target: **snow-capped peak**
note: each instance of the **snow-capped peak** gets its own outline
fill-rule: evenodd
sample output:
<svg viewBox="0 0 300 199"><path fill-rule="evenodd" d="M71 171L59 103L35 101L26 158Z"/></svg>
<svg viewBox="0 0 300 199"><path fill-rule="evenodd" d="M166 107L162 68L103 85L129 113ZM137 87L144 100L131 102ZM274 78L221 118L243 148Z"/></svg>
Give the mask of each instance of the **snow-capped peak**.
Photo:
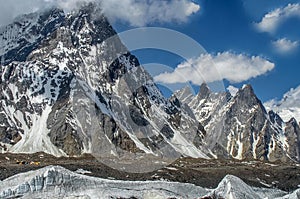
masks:
<svg viewBox="0 0 300 199"><path fill-rule="evenodd" d="M231 85L229 86L228 86L227 90L229 91L232 97L234 97L237 93L239 90L239 89Z"/></svg>
<svg viewBox="0 0 300 199"><path fill-rule="evenodd" d="M300 120L300 87L299 85L296 89L292 88L291 90L284 94L283 98L280 100L273 99L263 104L270 110L273 110L279 114L283 119L283 120L287 122L288 121L293 117L299 122Z"/></svg>

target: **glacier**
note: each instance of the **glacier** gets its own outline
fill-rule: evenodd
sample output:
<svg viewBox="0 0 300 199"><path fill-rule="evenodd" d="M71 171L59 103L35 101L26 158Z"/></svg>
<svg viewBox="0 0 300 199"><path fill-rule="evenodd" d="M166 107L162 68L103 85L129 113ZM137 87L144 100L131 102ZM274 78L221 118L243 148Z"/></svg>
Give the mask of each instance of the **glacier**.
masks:
<svg viewBox="0 0 300 199"><path fill-rule="evenodd" d="M249 186L237 177L228 174L219 184L217 188L213 189L203 188L192 184L166 181L162 180L158 181L130 181L112 180L99 178L85 175L70 171L60 166L48 166L40 169L18 174L8 178L0 182L0 198L88 198L136 198L140 199L183 198L202 198L255 199L298 199L300 194L300 188L292 193L288 193L277 189L272 189L253 187Z"/></svg>

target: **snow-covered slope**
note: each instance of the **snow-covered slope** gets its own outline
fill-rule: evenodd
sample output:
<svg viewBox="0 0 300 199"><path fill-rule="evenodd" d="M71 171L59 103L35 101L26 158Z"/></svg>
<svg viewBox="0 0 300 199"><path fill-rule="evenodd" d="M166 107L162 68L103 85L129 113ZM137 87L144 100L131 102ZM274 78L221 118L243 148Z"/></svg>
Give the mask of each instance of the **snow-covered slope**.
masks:
<svg viewBox="0 0 300 199"><path fill-rule="evenodd" d="M291 196L282 191L274 189L267 189L248 186L247 184L237 177L231 175L227 175L219 184L217 188L214 190L212 195L216 198L241 199L260 199L258 198L270 199L286 197L290 197Z"/></svg>
<svg viewBox="0 0 300 199"><path fill-rule="evenodd" d="M54 8L47 11L34 13L20 17L12 24L0 29L0 55L1 59L0 82L0 152L29 153L43 151L58 156L78 156L84 153L90 153L100 159L113 157L118 158L122 157L131 161L142 157L150 163L157 162L152 159L162 157L165 164L182 156L198 158L224 158L278 160L286 161L299 159L300 144L299 125L293 120L285 123L273 111L268 114L250 86L245 86L232 96L228 93L212 93L206 85L201 86L199 94L195 97L186 89L178 92L169 99L164 97L149 74L140 65L138 59L127 50L106 18L95 4L85 4L80 8L67 14L61 10Z"/></svg>
<svg viewBox="0 0 300 199"><path fill-rule="evenodd" d="M66 14L56 8L45 13L36 13L24 16L24 24L17 20L12 24L2 29L3 34L1 38L4 46L1 50L3 64L1 68L0 97L0 146L4 152L25 153L31 153L42 151L58 156L64 155L75 156L87 153L102 157L123 155L128 158L137 154L167 157L168 161L183 155L198 158L209 158L210 152L202 142L203 134L200 124L189 110L180 106L176 99L170 100L164 97L154 83L152 78L139 64L137 58L129 53L97 6L93 4L86 4L77 10ZM23 32L16 32L17 27L11 31L11 26L26 27ZM20 39L24 42L24 46L18 45ZM30 33L35 29L36 36ZM21 53L24 57L18 57Z"/></svg>
<svg viewBox="0 0 300 199"><path fill-rule="evenodd" d="M0 182L0 198L12 198L16 197L27 198L110 198L133 198L144 199L179 198L183 199L198 198L209 198L247 199L284 198L297 199L297 191L290 195L285 192L279 190L250 187L237 177L228 175L222 180L216 189L207 189L190 184L162 181L127 181L109 180L91 177L75 173L58 166L50 166L37 170L19 174Z"/></svg>
<svg viewBox="0 0 300 199"><path fill-rule="evenodd" d="M0 52L1 64L5 65L13 61L25 61L27 57L31 52L33 50L37 48L41 41L47 37L49 33L53 32L56 29L63 23L64 17L64 11L57 9L53 9L45 11L33 13L21 16L15 19L13 23L7 26L0 28Z"/></svg>
<svg viewBox="0 0 300 199"><path fill-rule="evenodd" d="M299 123L300 119L300 86L296 87L298 88L292 89L286 93L280 101L273 100L269 101L264 104L265 105L267 109L272 110L279 114L284 121L288 121L292 118L295 118Z"/></svg>

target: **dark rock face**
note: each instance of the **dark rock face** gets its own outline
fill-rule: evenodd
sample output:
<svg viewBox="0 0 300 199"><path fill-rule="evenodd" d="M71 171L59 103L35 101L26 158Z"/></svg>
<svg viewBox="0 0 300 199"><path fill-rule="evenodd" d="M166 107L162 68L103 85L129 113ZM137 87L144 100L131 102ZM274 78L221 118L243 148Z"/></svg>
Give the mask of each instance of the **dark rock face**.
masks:
<svg viewBox="0 0 300 199"><path fill-rule="evenodd" d="M41 41L45 39L48 35L55 31L57 28L61 26L65 18L62 10L57 9L53 9L47 11L43 13L36 13L25 15L19 18L12 24L6 27L0 31L0 42L5 44L0 48L0 57L2 61L2 65L6 65L14 61L25 61L27 57L33 50L37 49Z"/></svg>
<svg viewBox="0 0 300 199"><path fill-rule="evenodd" d="M92 47L103 42L106 39L116 34L103 15L96 16L97 11L92 4L88 4L72 15L65 15L62 10L54 9L49 10L43 13L37 13L26 15L19 19L11 25L3 29L0 33L0 39L8 44L1 49L1 53L2 64L6 66L1 69L1 105L0 107L3 112L1 116L1 124L3 124L0 134L0 142L10 145L14 145L21 140L21 137L31 133L38 134L42 133L33 128L38 125L37 122L41 122L46 123L46 128L42 129L44 131L50 129L46 135L54 146L63 151L69 155L80 155L86 146L88 139L82 130L78 130L74 124L75 117L73 111L71 82L75 80L76 77L84 65L86 56L88 57ZM46 107L49 107L48 115L43 121L39 121L39 119L45 111ZM122 63L112 64L111 70L117 65ZM20 149L13 149L14 151L23 150L21 145ZM37 147L37 150L43 150L43 147ZM88 26L91 31L85 31ZM23 149L28 152L33 152L28 149ZM17 29L22 29L22 32L18 32ZM100 91L97 95L101 96ZM49 153L53 153L50 149ZM132 56L128 54L125 56Z"/></svg>
<svg viewBox="0 0 300 199"><path fill-rule="evenodd" d="M199 94L194 99L184 100L193 110L197 118L204 126L206 132L205 141L208 145L214 154L220 158L255 159L273 161L279 160L286 161L298 160L299 156L299 126L296 121L292 120L290 122L284 123L280 116L271 111L268 114L261 102L256 96L251 86L247 85L240 89L236 96L231 96L227 93L214 94L209 91L207 85L203 84L200 89ZM178 93L179 96L185 96L181 94L186 91L183 90L182 93Z"/></svg>
<svg viewBox="0 0 300 199"><path fill-rule="evenodd" d="M219 157L224 158L275 160L299 160L300 142L299 126L294 119L286 123L274 112L267 112L249 84L244 87L234 97L227 93L212 93L206 84L201 85L199 93L195 97L186 87L167 100L161 93L148 73L141 67L137 58L128 52L105 17L94 4L87 4L69 15L58 9L53 9L46 12L26 15L0 31L0 41L5 44L0 50L2 62L0 84L0 146L3 151L32 153L42 151L58 156L63 155L78 156L84 153L95 153L107 156L118 156L122 154L151 154L164 156L166 152L174 158L182 155L197 158ZM21 27L24 31L18 32Z"/></svg>
<svg viewBox="0 0 300 199"><path fill-rule="evenodd" d="M293 117L291 120L286 123L285 132L286 137L286 141L288 148L287 147L288 153L288 155L299 162L300 160L300 129L299 125L295 119Z"/></svg>
<svg viewBox="0 0 300 199"><path fill-rule="evenodd" d="M19 38L33 34L26 42L11 49L4 49L2 54L3 66L1 70L1 104L0 108L3 113L0 118L1 123L0 140L1 144L6 150L14 152L32 152L42 151L56 155L64 155L77 156L83 153L119 154L130 153L150 153L162 155L161 148L188 156L201 157L206 157L202 151L203 129L192 113L190 109L180 107L180 102L176 99L167 100L160 92L154 83L152 78L144 69L140 67L137 58L129 53L116 35L116 33L97 7L92 4L88 4L71 14L65 14L60 10L54 9L44 13L38 13L26 16L27 31L10 38L9 43L18 44ZM183 149L197 136L198 147L191 145L189 150ZM10 26L2 31L10 30ZM19 53L23 55L16 58Z"/></svg>
<svg viewBox="0 0 300 199"><path fill-rule="evenodd" d="M281 150L276 148L271 148L277 146L271 146L273 136L276 132L272 132L271 124L268 120L266 112L264 108L261 103L254 94L253 90L248 84L236 94L238 95L233 99L233 103L225 115L225 126L223 132L230 132L224 135L229 139L223 143L226 148L230 153L233 157L242 158L250 158L254 157L256 159L272 160L272 157L268 157L272 150Z"/></svg>

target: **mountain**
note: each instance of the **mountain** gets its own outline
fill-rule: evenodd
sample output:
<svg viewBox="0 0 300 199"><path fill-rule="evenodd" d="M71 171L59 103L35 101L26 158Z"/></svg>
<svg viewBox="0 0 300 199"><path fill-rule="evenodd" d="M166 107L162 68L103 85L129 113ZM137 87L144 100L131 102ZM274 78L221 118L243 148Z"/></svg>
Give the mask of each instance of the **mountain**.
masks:
<svg viewBox="0 0 300 199"><path fill-rule="evenodd" d="M86 153L91 153L96 156L103 157L136 156L136 154L167 157L165 159L174 159L182 155L198 158L209 158L210 151L202 145L203 132L200 124L189 109L180 107L176 99L170 100L164 97L154 83L152 78L139 64L137 58L128 52L99 8L93 4L86 4L79 9L68 14L56 8L47 11L26 15L17 19L13 24L1 29L1 40L4 46L0 55L2 60L0 90L0 141L3 152L24 153L31 153L42 151L58 156L76 156Z"/></svg>
<svg viewBox="0 0 300 199"><path fill-rule="evenodd" d="M0 29L0 55L1 59L0 84L0 146L2 152L25 153L33 153L41 151L58 156L79 156L85 153L89 153L100 159L110 163L115 167L135 172L139 169L144 169L152 165L157 168L162 164L167 164L182 156L197 158L221 158L254 159L273 161L279 160L284 161L299 160L300 138L299 127L295 119L285 123L278 115L271 111L267 113L263 105L255 95L250 85L241 88L234 97L227 93L214 93L203 83L197 96L193 96L186 88L178 92L168 99L160 92L153 79L139 63L138 59L127 50L99 7L91 3L69 13L54 8L22 16L9 25ZM115 159L123 159L132 162L121 164Z"/></svg>
<svg viewBox="0 0 300 199"><path fill-rule="evenodd" d="M267 102L264 104L267 108L268 109L273 110L281 116L284 121L288 121L292 118L295 118L299 123L300 119L300 86L299 86L296 88L291 90L285 94L284 95L282 99L278 101L276 100L271 100Z"/></svg>
<svg viewBox="0 0 300 199"><path fill-rule="evenodd" d="M37 170L19 174L0 182L0 198L13 198L17 197L28 198L37 198L41 197L54 198L126 198L182 198L204 198L208 199L215 198L229 198L236 199L243 198L248 199L273 198L282 199L284 198L297 199L300 192L299 189L290 194L280 190L251 187L246 184L240 179L234 176L229 175L224 178L216 189L207 189L190 184L164 181L130 181L110 180L87 176L73 172L58 166L50 166Z"/></svg>
<svg viewBox="0 0 300 199"><path fill-rule="evenodd" d="M287 122L283 121L280 116L272 111L267 112L261 101L256 96L251 86L247 84L232 96L229 92L221 93L215 93L211 91L205 83L200 88L199 92L196 96L192 97L188 93L188 88L185 88L175 93L179 100L188 105L193 111L198 121L203 124L206 135L204 140L210 148L210 150L220 158L251 159L274 161L279 160L284 161L295 160L299 161L300 141L300 129L296 120L292 119Z"/></svg>
<svg viewBox="0 0 300 199"><path fill-rule="evenodd" d="M0 40L1 48L0 46L1 64L6 65L14 61L25 61L32 50L36 49L43 39L44 40L51 33L55 31L59 26L61 26L64 18L64 14L62 10L56 9L51 10L46 11L33 13L21 16L15 19L13 23L7 26L0 28Z"/></svg>

